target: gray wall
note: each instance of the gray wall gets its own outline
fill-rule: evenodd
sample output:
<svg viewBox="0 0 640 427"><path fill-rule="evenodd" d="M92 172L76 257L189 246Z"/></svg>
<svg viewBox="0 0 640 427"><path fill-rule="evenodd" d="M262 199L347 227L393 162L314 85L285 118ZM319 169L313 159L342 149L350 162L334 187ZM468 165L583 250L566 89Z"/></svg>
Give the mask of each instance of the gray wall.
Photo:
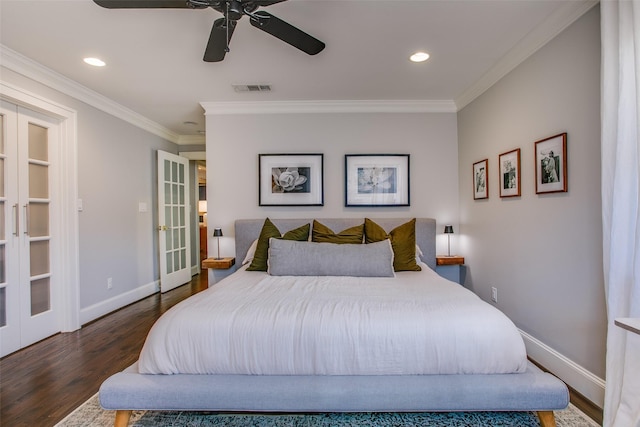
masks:
<svg viewBox="0 0 640 427"><path fill-rule="evenodd" d="M144 287L146 293L159 278L157 231L156 150L163 150L177 154L177 145L103 112L73 98L2 67L2 80L77 111L78 169L78 198L83 200L83 211L79 213L79 265L81 322L83 323L129 302L124 294L136 299L143 297L137 290ZM139 202L147 203L148 212L138 213ZM113 289L107 290L107 280L110 276L113 280Z"/></svg>
<svg viewBox="0 0 640 427"><path fill-rule="evenodd" d="M84 211L80 213L80 257L81 307L85 308L119 294L153 282L159 279L157 229L157 149L177 153L177 146L136 127L89 107L79 114L79 198L83 199ZM147 203L147 212L138 212L139 202ZM106 282L108 277L113 277L113 288L107 291Z"/></svg>
<svg viewBox="0 0 640 427"><path fill-rule="evenodd" d="M557 37L460 112L458 116L460 187L460 229L464 254L468 265L467 286L489 302L491 285L498 288L498 305L521 329L593 373L604 379L606 319L603 282L600 184L600 45L599 8L595 7ZM534 170L534 142L562 132L568 132L568 193L535 195ZM522 197L501 200L498 184L498 154L521 147ZM490 199L474 201L472 191L472 163L489 158Z"/></svg>
<svg viewBox="0 0 640 427"><path fill-rule="evenodd" d="M320 114L308 114L207 115L207 192L209 229L222 226L225 237L221 242L222 257L234 255L233 241L226 236L233 236L233 221L239 218L263 218L269 216L280 218L311 217L361 217L365 215L376 217L419 216L433 217L442 222L457 224L458 204L458 184L456 115L452 113L422 114L378 113ZM344 155L357 153L389 153L410 154L411 207L364 208L344 208ZM324 153L324 207L258 207L258 157L259 153ZM446 251L446 240L441 240L440 251ZM216 242L210 239L209 248Z"/></svg>

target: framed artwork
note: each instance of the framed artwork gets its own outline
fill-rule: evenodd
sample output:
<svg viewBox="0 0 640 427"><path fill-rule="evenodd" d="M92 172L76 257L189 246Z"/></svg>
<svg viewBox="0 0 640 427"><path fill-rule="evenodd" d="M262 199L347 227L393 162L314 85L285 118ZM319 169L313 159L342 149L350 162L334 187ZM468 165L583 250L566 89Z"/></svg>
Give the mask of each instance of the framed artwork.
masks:
<svg viewBox="0 0 640 427"><path fill-rule="evenodd" d="M410 199L409 154L380 154L376 155L362 154L347 154L345 158L345 207L357 206L368 207L391 206L410 206Z"/></svg>
<svg viewBox="0 0 640 427"><path fill-rule="evenodd" d="M566 155L567 133L563 133L535 142L535 166L536 188L536 194L544 193L567 192L567 160Z"/></svg>
<svg viewBox="0 0 640 427"><path fill-rule="evenodd" d="M520 148L513 150L499 155L498 163L499 165L499 175L500 197L516 197L521 195L521 184L520 161Z"/></svg>
<svg viewBox="0 0 640 427"><path fill-rule="evenodd" d="M323 154L259 154L259 206L323 206L324 202L323 185Z"/></svg>
<svg viewBox="0 0 640 427"><path fill-rule="evenodd" d="M473 164L473 189L474 199L487 199L489 196L488 190L489 186L488 177L488 158L480 161Z"/></svg>

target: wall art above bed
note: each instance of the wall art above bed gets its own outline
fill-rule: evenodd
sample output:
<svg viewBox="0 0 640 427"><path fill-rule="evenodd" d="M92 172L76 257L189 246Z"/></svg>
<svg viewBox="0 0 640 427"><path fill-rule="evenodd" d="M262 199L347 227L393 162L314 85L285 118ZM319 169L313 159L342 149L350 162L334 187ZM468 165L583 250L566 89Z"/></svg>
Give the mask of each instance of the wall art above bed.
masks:
<svg viewBox="0 0 640 427"><path fill-rule="evenodd" d="M410 183L409 154L347 154L345 158L345 206L350 207L356 206L365 207L392 206L410 206Z"/></svg>
<svg viewBox="0 0 640 427"><path fill-rule="evenodd" d="M323 154L259 154L259 206L323 206L324 202L323 183Z"/></svg>

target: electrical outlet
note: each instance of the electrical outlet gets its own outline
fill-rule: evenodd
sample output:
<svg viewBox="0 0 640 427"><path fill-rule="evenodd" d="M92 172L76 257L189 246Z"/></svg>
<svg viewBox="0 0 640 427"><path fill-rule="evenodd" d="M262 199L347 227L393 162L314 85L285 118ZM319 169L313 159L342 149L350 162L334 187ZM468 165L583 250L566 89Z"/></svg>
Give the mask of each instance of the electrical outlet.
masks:
<svg viewBox="0 0 640 427"><path fill-rule="evenodd" d="M491 287L491 300L495 303L499 302L498 301L498 297L497 294L498 292L496 287Z"/></svg>
<svg viewBox="0 0 640 427"><path fill-rule="evenodd" d="M107 279L107 289L112 289L113 283L112 284L112 279L111 277Z"/></svg>

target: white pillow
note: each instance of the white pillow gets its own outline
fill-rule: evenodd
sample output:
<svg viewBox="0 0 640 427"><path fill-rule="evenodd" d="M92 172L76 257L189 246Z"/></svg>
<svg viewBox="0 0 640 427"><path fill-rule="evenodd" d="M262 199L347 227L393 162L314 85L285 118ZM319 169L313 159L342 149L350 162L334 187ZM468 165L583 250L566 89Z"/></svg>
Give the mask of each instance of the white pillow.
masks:
<svg viewBox="0 0 640 427"><path fill-rule="evenodd" d="M416 261L418 264L422 263L421 257L423 256L423 253L418 245L416 243Z"/></svg>
<svg viewBox="0 0 640 427"><path fill-rule="evenodd" d="M253 242L250 246L244 259L242 263L242 265L248 264L249 263L253 260L257 246L258 242L258 239L257 239L253 241Z"/></svg>

